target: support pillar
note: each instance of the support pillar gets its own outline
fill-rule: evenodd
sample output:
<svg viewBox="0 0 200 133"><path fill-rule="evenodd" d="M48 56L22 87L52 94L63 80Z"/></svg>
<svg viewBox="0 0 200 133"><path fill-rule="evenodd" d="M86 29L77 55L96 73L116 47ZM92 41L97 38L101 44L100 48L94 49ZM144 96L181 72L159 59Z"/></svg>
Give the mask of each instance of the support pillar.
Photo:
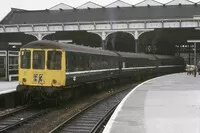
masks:
<svg viewBox="0 0 200 133"><path fill-rule="evenodd" d="M103 50L104 50L108 49L106 47L106 41L105 40L101 40L101 46Z"/></svg>
<svg viewBox="0 0 200 133"><path fill-rule="evenodd" d="M138 39L135 39L135 53L139 52L138 51L139 42Z"/></svg>
<svg viewBox="0 0 200 133"><path fill-rule="evenodd" d="M146 32L149 32L155 30L153 29L140 29L131 31L127 32L130 33L131 34L131 36L132 34L135 39L135 52L134 50L135 53L140 52L139 47L139 36Z"/></svg>
<svg viewBox="0 0 200 133"><path fill-rule="evenodd" d="M101 38L101 45L102 49L106 50L107 48L107 42L106 38L109 34L110 33L112 32L100 31L86 31L88 32L96 34L100 36Z"/></svg>
<svg viewBox="0 0 200 133"><path fill-rule="evenodd" d="M139 46L138 42L139 34L137 30L136 30L134 34L135 40L135 53L139 52L138 51L138 44Z"/></svg>
<svg viewBox="0 0 200 133"><path fill-rule="evenodd" d="M196 53L196 41L194 44L194 64L196 67L197 62L196 64L196 56L197 58Z"/></svg>
<svg viewBox="0 0 200 133"><path fill-rule="evenodd" d="M102 48L102 49L106 50L107 48L106 36L106 32L102 32L100 36L101 36L102 41L101 43L102 45L101 44Z"/></svg>
<svg viewBox="0 0 200 133"><path fill-rule="evenodd" d="M102 40L101 43L102 49L107 49L107 44L106 37L108 37L111 33L118 32L118 31L130 33L135 39L135 45L136 43L135 47L135 51L132 51L137 53L139 50L139 36L144 33L147 32L153 31L155 29L143 29L131 30L125 31L127 30L115 30L111 29L113 30L103 31L97 31L99 30L95 31L86 31L89 32L94 33L100 36ZM112 43L112 48L116 49L115 48L115 45L113 44Z"/></svg>
<svg viewBox="0 0 200 133"><path fill-rule="evenodd" d="M189 51L188 49L189 53L189 58L188 62L190 65L190 44L189 46Z"/></svg>
<svg viewBox="0 0 200 133"><path fill-rule="evenodd" d="M40 34L39 32L37 36L38 40L42 40L43 37L41 33Z"/></svg>

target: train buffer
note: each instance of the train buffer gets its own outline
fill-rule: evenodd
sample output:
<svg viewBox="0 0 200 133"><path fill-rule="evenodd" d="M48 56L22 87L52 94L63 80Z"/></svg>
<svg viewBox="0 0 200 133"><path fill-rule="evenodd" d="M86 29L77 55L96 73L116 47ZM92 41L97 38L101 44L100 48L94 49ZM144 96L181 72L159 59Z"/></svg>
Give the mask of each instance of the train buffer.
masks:
<svg viewBox="0 0 200 133"><path fill-rule="evenodd" d="M139 85L132 90L121 102L111 117L104 130L103 133L150 133L199 133L200 129L199 123L200 119L200 75L197 75L197 77L192 76L185 73L180 73L176 74L172 74L163 76L149 80Z"/></svg>

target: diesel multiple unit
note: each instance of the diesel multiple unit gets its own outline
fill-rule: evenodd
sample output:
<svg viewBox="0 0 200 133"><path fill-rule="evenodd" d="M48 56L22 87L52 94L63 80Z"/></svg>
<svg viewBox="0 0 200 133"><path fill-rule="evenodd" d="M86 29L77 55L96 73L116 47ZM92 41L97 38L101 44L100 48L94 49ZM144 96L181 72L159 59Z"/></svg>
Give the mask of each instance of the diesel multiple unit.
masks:
<svg viewBox="0 0 200 133"><path fill-rule="evenodd" d="M50 41L42 40L44 41L37 41L31 42L25 45L20 49L19 64L19 84L18 89L23 88L35 88L40 87L44 91L49 92L52 88L55 90L59 88L64 88L70 86L92 82L103 81L108 79L117 78L130 77L134 76L136 77L143 74L163 74L168 73L179 72L184 70L185 64L183 58L171 56L155 55L134 53L116 52L104 50L83 46L72 44L67 44Z"/></svg>

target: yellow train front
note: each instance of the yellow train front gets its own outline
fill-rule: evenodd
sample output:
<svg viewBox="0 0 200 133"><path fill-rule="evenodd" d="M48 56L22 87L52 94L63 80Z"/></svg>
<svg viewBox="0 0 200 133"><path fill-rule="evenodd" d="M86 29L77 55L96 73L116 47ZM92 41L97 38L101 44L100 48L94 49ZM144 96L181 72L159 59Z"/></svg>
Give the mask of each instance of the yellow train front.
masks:
<svg viewBox="0 0 200 133"><path fill-rule="evenodd" d="M23 89L33 90L38 88L43 90L47 92L50 91L50 92L56 88L61 88L59 87L65 86L66 74L65 75L66 70L65 55L65 51L57 45L51 42L38 41L36 42L32 42L23 46L20 50L19 63L19 84L17 88L18 90Z"/></svg>

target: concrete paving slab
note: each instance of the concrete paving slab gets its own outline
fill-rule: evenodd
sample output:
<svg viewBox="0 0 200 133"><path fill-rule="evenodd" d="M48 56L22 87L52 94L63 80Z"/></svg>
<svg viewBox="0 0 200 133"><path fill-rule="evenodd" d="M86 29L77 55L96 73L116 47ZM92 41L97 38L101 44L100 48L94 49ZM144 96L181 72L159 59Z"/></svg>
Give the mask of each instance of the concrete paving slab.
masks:
<svg viewBox="0 0 200 133"><path fill-rule="evenodd" d="M187 75L186 73L181 73L177 74L174 74L163 76L153 79L147 81L139 85L132 90L122 101L119 105L106 126L103 133L199 133L200 131L200 76L195 77L191 75Z"/></svg>
<svg viewBox="0 0 200 133"><path fill-rule="evenodd" d="M16 91L16 88L18 84L18 81L14 81L10 82L6 81L0 81L0 95L13 92Z"/></svg>

